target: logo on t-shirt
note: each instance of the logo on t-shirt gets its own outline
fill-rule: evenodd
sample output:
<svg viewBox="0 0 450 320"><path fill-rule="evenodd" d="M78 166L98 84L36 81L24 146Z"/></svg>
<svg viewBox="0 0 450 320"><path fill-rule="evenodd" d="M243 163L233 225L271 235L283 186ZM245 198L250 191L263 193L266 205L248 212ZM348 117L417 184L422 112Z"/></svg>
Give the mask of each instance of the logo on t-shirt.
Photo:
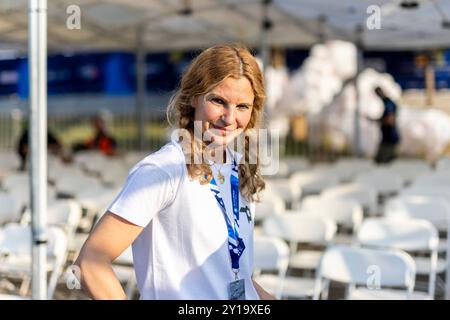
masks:
<svg viewBox="0 0 450 320"><path fill-rule="evenodd" d="M245 213L248 221L250 223L252 220L250 208L247 206L243 207L241 207L240 210L241 213Z"/></svg>

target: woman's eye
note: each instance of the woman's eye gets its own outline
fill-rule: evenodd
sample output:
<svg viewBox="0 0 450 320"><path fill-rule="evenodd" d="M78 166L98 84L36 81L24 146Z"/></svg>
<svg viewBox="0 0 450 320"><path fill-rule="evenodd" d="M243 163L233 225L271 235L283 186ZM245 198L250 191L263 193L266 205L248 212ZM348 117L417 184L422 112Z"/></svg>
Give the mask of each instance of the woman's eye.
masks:
<svg viewBox="0 0 450 320"><path fill-rule="evenodd" d="M238 105L238 108L241 109L249 109L249 106L247 105Z"/></svg>
<svg viewBox="0 0 450 320"><path fill-rule="evenodd" d="M222 99L218 98L212 98L211 101L217 104L222 104L220 105L224 104L224 101Z"/></svg>

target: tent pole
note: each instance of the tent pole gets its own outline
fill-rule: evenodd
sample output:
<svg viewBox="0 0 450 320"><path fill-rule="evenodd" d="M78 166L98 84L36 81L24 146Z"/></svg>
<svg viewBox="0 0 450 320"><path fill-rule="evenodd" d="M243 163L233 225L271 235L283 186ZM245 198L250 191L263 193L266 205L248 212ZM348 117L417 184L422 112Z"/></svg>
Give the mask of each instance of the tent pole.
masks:
<svg viewBox="0 0 450 320"><path fill-rule="evenodd" d="M268 7L272 0L261 0L262 7L261 16L261 28L259 48L260 52L260 56L262 65L262 73L264 81L267 86L267 68L269 65L271 60L270 43L269 45L268 32L271 27L271 22L268 17ZM263 126L267 129L269 124L268 120L265 116ZM264 108L267 113L267 108L265 105Z"/></svg>
<svg viewBox="0 0 450 320"><path fill-rule="evenodd" d="M354 79L354 83L356 95L356 104L354 126L354 155L358 158L362 156L361 143L360 112L361 104L361 98L360 93L358 87L358 79L363 67L363 45L362 36L363 30L362 26L358 26L357 30L357 34L356 45L357 53L356 57L357 69L356 74Z"/></svg>
<svg viewBox="0 0 450 320"><path fill-rule="evenodd" d="M268 7L272 0L262 0L262 15L261 30L260 47L262 64L264 76L265 76L267 66L269 65L271 59L270 54L270 48L268 36L268 32L272 26L271 22L268 17Z"/></svg>
<svg viewBox="0 0 450 320"><path fill-rule="evenodd" d="M32 298L42 300L47 299L47 263L46 259L47 237L46 229L47 189L47 0L29 0L29 59L30 103L29 139L30 143L30 198L32 218Z"/></svg>
<svg viewBox="0 0 450 320"><path fill-rule="evenodd" d="M145 103L146 71L145 50L144 43L144 25L140 24L137 28L137 42L135 54L136 66L136 119L138 126L138 147L140 151L144 150L145 144L145 118L144 107Z"/></svg>
<svg viewBox="0 0 450 320"><path fill-rule="evenodd" d="M425 78L426 100L426 107L431 108L434 106L435 95L436 91L435 80L435 70L433 64L433 54L430 50L427 55L428 59L425 68Z"/></svg>

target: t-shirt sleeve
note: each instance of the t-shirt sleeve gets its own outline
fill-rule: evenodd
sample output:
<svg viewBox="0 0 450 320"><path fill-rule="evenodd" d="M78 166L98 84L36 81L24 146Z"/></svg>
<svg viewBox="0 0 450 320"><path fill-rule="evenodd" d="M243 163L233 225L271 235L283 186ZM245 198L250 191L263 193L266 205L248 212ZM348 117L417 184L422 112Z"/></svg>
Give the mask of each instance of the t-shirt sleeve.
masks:
<svg viewBox="0 0 450 320"><path fill-rule="evenodd" d="M165 171L157 166L148 164L140 167L130 173L123 188L108 208L109 211L119 216L132 223L142 227L146 227L153 217L173 201L175 193L170 175Z"/></svg>

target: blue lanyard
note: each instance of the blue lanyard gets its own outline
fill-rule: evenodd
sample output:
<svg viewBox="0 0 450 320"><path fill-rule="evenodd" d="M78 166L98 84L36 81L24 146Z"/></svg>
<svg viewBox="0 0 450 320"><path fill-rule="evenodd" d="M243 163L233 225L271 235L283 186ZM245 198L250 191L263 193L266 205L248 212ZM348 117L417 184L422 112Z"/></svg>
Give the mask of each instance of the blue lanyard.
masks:
<svg viewBox="0 0 450 320"><path fill-rule="evenodd" d="M239 270L239 260L245 249L245 245L242 238L239 237L238 229L239 227L239 188L238 167L234 158L230 179L231 193L234 220L232 224L227 214L225 204L221 195L221 193L214 178L210 181L210 188L214 195L221 209L227 225L229 250L232 264L232 268L236 275Z"/></svg>

